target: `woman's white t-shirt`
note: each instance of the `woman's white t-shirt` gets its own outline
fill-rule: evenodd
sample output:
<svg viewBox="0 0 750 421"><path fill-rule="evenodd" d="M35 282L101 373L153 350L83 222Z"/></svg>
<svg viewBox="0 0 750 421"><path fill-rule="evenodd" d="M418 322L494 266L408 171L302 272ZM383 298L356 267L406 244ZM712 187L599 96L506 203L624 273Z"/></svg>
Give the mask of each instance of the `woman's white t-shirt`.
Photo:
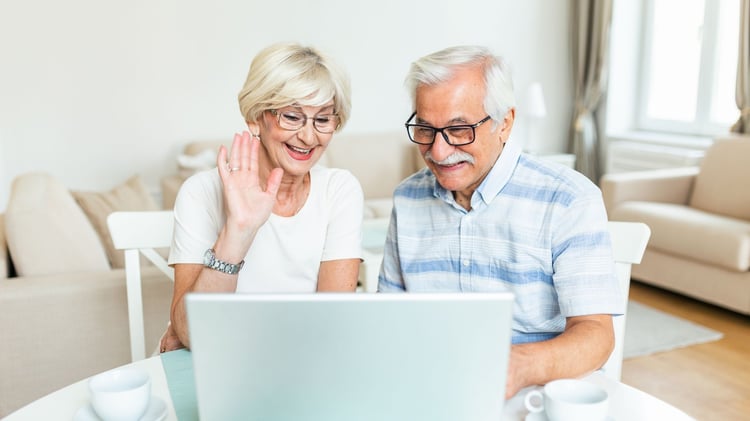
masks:
<svg viewBox="0 0 750 421"><path fill-rule="evenodd" d="M361 229L363 210L363 194L360 184L349 171L315 165L310 172L310 191L306 202L295 216L284 217L273 214L259 230L245 258L245 263L239 274L236 292L312 292L316 291L319 268L322 261L356 258L362 258L361 247ZM214 169L195 174L185 181L178 194L174 207L175 229L168 264L202 264L205 251L213 247L226 218L223 207L223 192L218 170Z"/></svg>

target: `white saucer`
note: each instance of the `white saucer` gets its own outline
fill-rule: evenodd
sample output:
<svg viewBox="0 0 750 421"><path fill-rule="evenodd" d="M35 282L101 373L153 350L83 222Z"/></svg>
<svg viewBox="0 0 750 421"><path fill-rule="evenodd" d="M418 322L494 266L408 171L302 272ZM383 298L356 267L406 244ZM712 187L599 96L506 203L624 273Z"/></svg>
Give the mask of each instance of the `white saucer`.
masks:
<svg viewBox="0 0 750 421"><path fill-rule="evenodd" d="M141 417L139 421L162 421L166 419L168 413L166 404L160 397L152 396L145 414ZM101 420L94 410L90 403L88 403L77 410L73 418L73 421L101 421Z"/></svg>
<svg viewBox="0 0 750 421"><path fill-rule="evenodd" d="M532 412L528 413L524 419L524 421L548 421L548 419L544 411L534 413ZM614 421L614 418L610 416L607 416L606 421Z"/></svg>
<svg viewBox="0 0 750 421"><path fill-rule="evenodd" d="M542 412L532 412L528 413L524 419L524 421L548 421L548 419L544 411L540 411Z"/></svg>

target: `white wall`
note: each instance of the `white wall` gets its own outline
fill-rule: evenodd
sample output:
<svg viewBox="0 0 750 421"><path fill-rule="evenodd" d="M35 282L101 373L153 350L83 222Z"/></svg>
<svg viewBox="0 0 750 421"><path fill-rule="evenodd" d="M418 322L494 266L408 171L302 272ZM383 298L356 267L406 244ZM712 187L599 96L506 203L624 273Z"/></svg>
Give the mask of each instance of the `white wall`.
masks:
<svg viewBox="0 0 750 421"><path fill-rule="evenodd" d="M30 0L5 3L0 14L0 211L5 209L13 177L27 171L48 171L72 189L108 189L138 172L156 193L160 177L175 172L175 157L186 142L205 139L228 139L244 126L235 101L253 55L261 48L275 41L296 41L317 46L334 56L351 73L353 93L353 114L346 132L400 130L410 111L402 81L411 60L449 45L472 43L488 45L511 62L518 95L534 80L543 83L549 116L541 132L547 140L544 151L561 152L566 148L571 97L567 2L531 0L426 0L410 2L391 0L364 3L348 0L334 0L266 2L241 0L132 0L128 2L104 2L97 0Z"/></svg>

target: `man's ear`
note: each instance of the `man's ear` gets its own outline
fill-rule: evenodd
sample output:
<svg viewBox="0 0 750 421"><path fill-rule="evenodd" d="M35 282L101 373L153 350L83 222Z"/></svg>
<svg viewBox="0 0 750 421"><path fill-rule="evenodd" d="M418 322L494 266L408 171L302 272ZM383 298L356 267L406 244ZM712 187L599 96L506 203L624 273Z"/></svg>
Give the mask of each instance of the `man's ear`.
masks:
<svg viewBox="0 0 750 421"><path fill-rule="evenodd" d="M507 111L505 115L500 129L499 134L500 141L504 144L507 140L511 132L514 123L515 117L515 108L512 107Z"/></svg>

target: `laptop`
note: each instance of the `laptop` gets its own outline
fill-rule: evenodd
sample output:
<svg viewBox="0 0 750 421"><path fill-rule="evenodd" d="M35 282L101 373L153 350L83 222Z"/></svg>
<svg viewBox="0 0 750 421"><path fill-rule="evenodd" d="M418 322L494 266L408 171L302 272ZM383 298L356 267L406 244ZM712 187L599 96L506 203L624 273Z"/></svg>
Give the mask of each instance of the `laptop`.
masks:
<svg viewBox="0 0 750 421"><path fill-rule="evenodd" d="M432 420L501 420L511 335L513 297L512 293L367 294L324 293L310 294L191 294L186 297L198 410L201 419L210 420Z"/></svg>

